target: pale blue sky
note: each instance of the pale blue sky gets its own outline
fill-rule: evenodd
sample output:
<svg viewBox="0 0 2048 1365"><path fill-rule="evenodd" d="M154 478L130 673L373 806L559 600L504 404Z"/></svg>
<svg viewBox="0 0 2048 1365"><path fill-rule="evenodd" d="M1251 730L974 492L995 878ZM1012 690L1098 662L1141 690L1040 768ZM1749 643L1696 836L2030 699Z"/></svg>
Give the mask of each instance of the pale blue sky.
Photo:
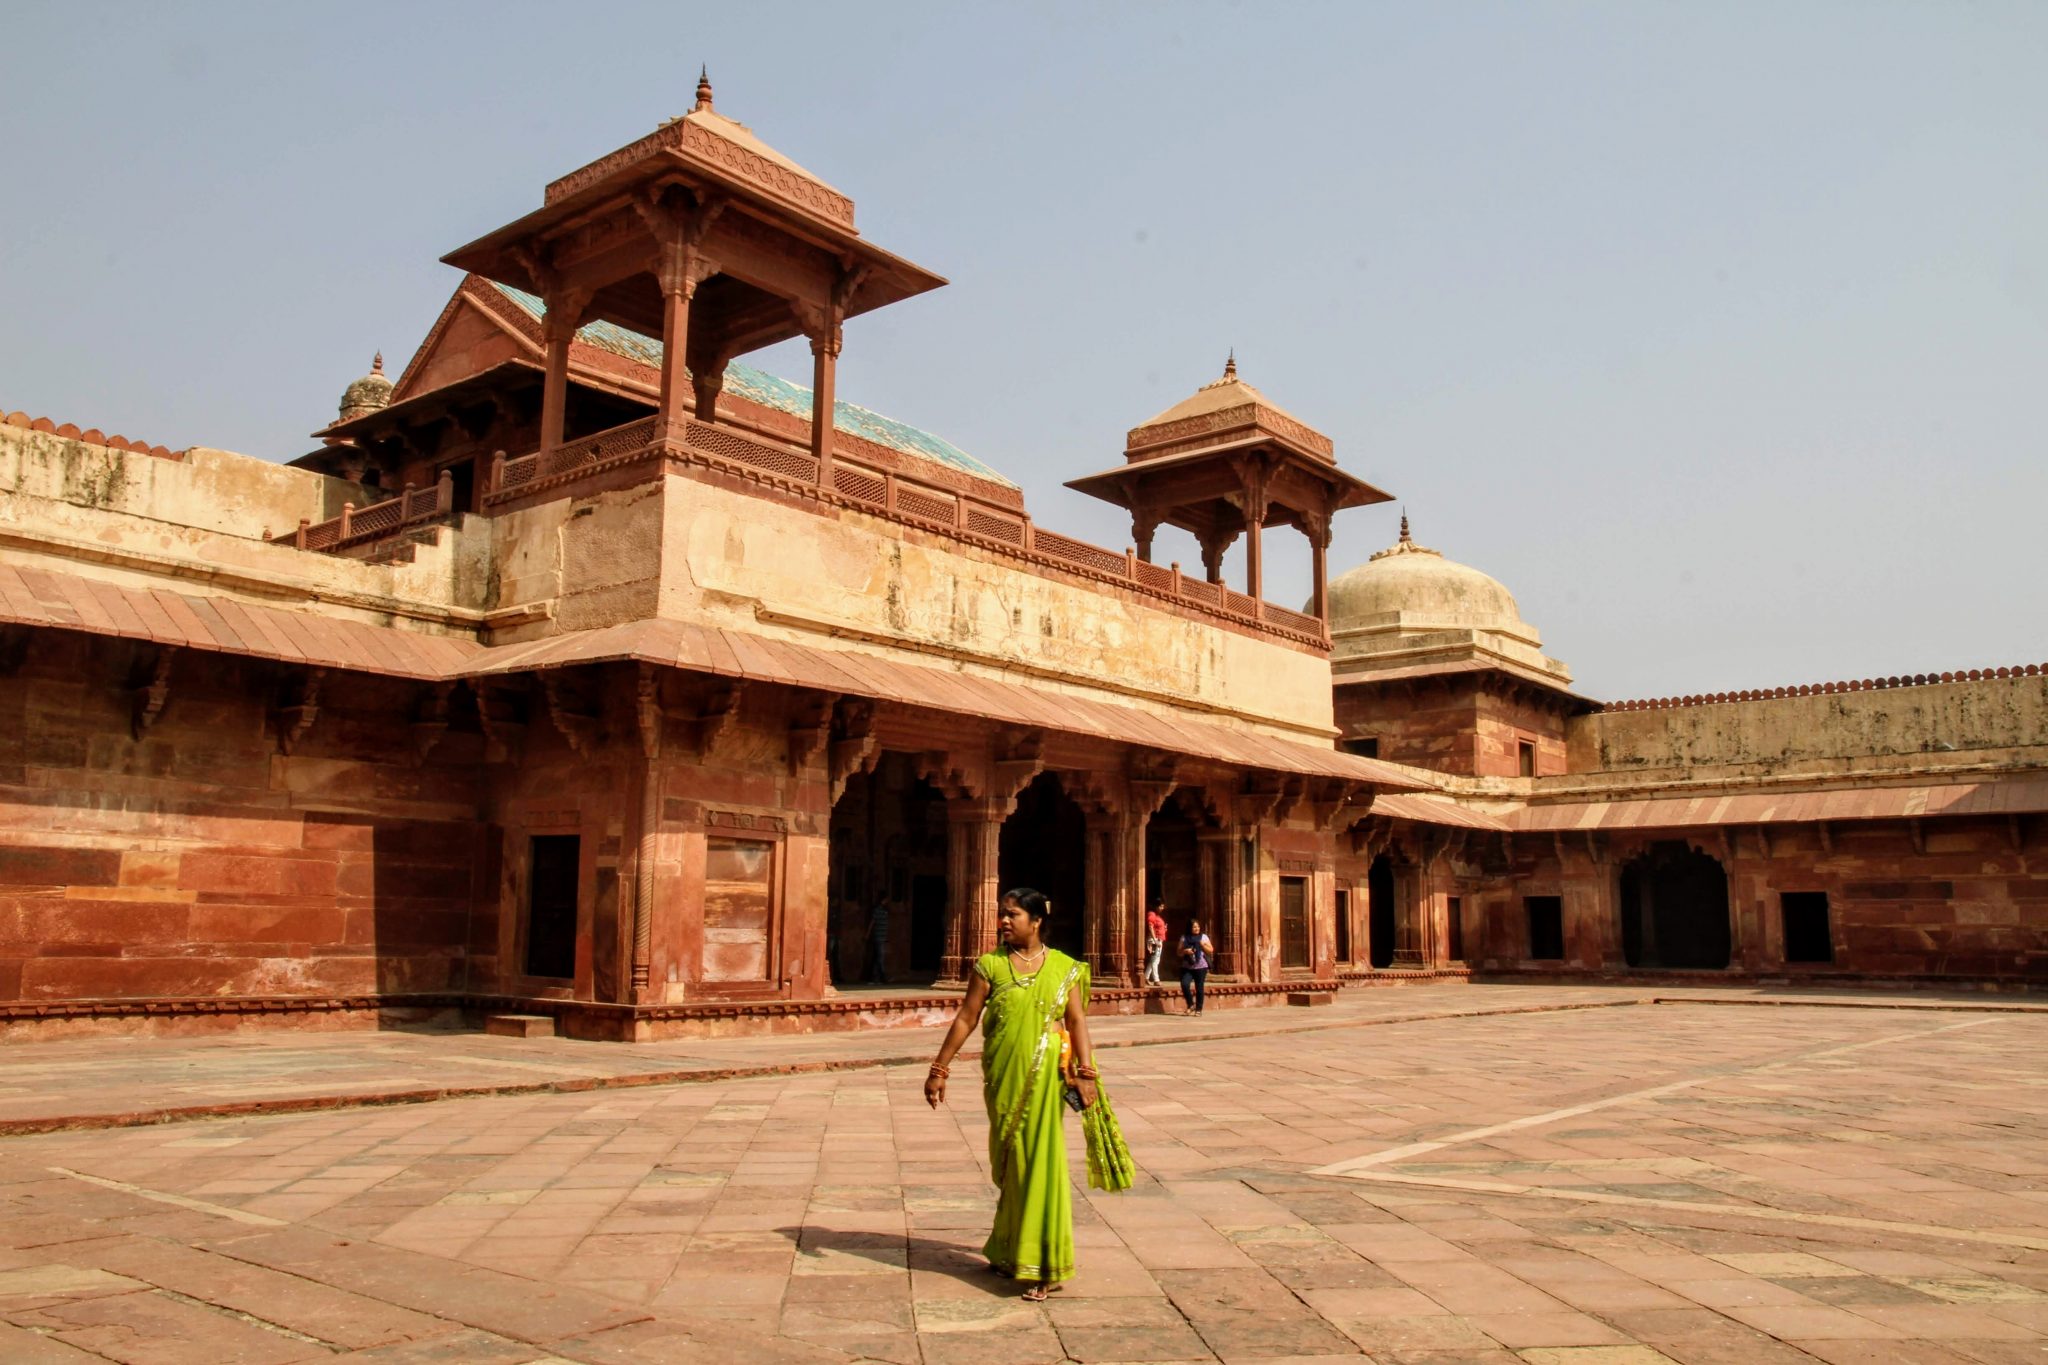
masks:
<svg viewBox="0 0 2048 1365"><path fill-rule="evenodd" d="M1041 522L1116 547L1130 538L1122 514L1059 486L1118 460L1123 431L1213 377L1233 345L1247 380L1334 438L1344 465L1402 498L1421 540L1503 579L1587 694L1610 699L2048 659L2048 78L2048 5L2029 3L1102 5L679 4L127 5L9 3L0 102L0 404L158 442L294 457L377 347L401 366L457 281L437 256L538 205L544 182L685 111L702 60L725 112L857 199L862 232L954 283L848 327L841 395L941 434L1022 482ZM1381 506L1340 518L1335 569L1392 541L1397 510ZM1306 594L1305 556L1275 532L1276 601ZM771 350L754 363L805 379L808 356Z"/></svg>

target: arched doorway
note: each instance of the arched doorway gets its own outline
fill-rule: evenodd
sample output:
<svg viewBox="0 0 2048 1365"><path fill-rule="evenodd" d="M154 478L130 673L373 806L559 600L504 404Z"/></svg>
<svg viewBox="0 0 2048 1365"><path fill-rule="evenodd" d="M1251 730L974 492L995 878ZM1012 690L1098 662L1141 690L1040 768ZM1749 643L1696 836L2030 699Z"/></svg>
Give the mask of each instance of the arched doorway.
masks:
<svg viewBox="0 0 2048 1365"><path fill-rule="evenodd" d="M1145 906L1148 910L1157 899L1165 901L1166 944L1161 953L1161 980L1171 981L1178 969L1176 946L1195 919L1209 920L1210 912L1203 907L1202 847L1198 839L1198 824L1180 803L1169 801L1148 820L1145 841ZM1220 925L1204 923L1213 940L1219 937ZM1144 964L1142 936L1136 946L1139 968Z"/></svg>
<svg viewBox="0 0 2048 1365"><path fill-rule="evenodd" d="M1622 867L1620 893L1624 959L1630 967L1689 969L1726 969L1731 961L1731 935L1727 877L1719 861L1681 841L1660 841Z"/></svg>
<svg viewBox="0 0 2048 1365"><path fill-rule="evenodd" d="M833 809L827 926L829 977L835 985L930 982L941 970L948 893L946 809L942 793L917 775L910 755L884 752L871 774L854 773ZM869 956L876 907L888 904L886 935L879 945L883 971L877 981Z"/></svg>
<svg viewBox="0 0 2048 1365"><path fill-rule="evenodd" d="M1055 774L1041 773L1022 791L999 836L998 875L1002 893L1024 885L1045 893L1054 907L1045 933L1048 944L1079 959L1084 958L1086 910L1086 822L1082 808L1066 794Z"/></svg>
<svg viewBox="0 0 2048 1365"><path fill-rule="evenodd" d="M1388 854L1382 853L1375 857L1369 869L1367 883L1368 905L1368 961L1373 968L1387 968L1393 963L1396 933L1395 881L1392 863Z"/></svg>

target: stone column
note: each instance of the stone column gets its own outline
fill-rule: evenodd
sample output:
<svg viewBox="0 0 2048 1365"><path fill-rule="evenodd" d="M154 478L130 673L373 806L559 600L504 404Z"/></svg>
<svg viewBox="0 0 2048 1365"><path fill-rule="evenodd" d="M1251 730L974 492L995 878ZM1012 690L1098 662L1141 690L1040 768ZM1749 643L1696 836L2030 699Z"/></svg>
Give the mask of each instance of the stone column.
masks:
<svg viewBox="0 0 2048 1365"><path fill-rule="evenodd" d="M961 797L948 800L948 902L940 980L949 983L965 983L974 961L996 947L999 889L997 885L999 834L1006 815L1005 804L978 797Z"/></svg>
<svg viewBox="0 0 2048 1365"><path fill-rule="evenodd" d="M681 430L686 422L683 410L684 395L690 391L687 362L691 306L699 280L696 254L685 241L678 241L663 243L657 275L663 294L663 356L660 374L658 425L664 433Z"/></svg>
<svg viewBox="0 0 2048 1365"><path fill-rule="evenodd" d="M545 351L544 385L540 426L540 447L543 451L557 449L565 439L567 383L570 347L586 303L586 296L557 288L547 299L542 328Z"/></svg>
<svg viewBox="0 0 2048 1365"><path fill-rule="evenodd" d="M1104 984L1127 984L1129 974L1130 954L1130 861L1128 819L1123 811L1089 815L1087 826L1088 887L1091 912L1088 923L1088 955L1095 980Z"/></svg>
<svg viewBox="0 0 2048 1365"><path fill-rule="evenodd" d="M833 486L831 467L834 440L835 420L836 361L841 349L841 330L836 322L829 322L819 333L811 337L811 348L814 360L811 450L817 461L819 486L830 490Z"/></svg>
<svg viewBox="0 0 2048 1365"><path fill-rule="evenodd" d="M654 904L655 870L660 813L660 763L663 717L659 695L659 676L651 665L641 664L637 688L636 711L642 750L640 795L634 863L634 890L632 900L632 941L629 1000L634 1005L646 1003L649 996Z"/></svg>
<svg viewBox="0 0 2048 1365"><path fill-rule="evenodd" d="M1236 539L1237 531L1215 532L1199 538L1206 582L1223 583L1223 559L1229 547Z"/></svg>
<svg viewBox="0 0 2048 1365"><path fill-rule="evenodd" d="M1311 517L1306 526L1312 552L1312 593L1310 614L1327 623L1328 618L1327 553L1331 538L1329 517Z"/></svg>

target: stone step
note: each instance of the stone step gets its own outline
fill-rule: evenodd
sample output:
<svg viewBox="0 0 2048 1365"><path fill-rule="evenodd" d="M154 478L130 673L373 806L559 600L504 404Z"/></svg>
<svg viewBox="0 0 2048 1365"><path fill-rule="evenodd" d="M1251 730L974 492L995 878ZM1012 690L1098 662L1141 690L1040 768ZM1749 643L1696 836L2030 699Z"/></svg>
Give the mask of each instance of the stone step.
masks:
<svg viewBox="0 0 2048 1365"><path fill-rule="evenodd" d="M490 1035L514 1037L553 1037L556 1031L554 1018L547 1015L506 1013L487 1015L484 1026L485 1032Z"/></svg>

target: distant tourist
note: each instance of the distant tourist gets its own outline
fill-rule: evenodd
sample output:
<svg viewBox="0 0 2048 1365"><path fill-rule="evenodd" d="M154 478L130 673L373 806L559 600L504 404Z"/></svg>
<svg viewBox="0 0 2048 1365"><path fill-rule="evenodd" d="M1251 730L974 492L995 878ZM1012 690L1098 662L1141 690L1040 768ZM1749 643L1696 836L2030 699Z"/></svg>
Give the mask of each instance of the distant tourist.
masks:
<svg viewBox="0 0 2048 1365"><path fill-rule="evenodd" d="M886 954L890 926L892 903L886 898L878 901L871 912L867 933L866 956L863 976L866 980L877 983L887 983Z"/></svg>
<svg viewBox="0 0 2048 1365"><path fill-rule="evenodd" d="M1042 934L1051 903L1035 889L1016 889L1004 896L998 927L1004 946L977 959L965 998L930 1069L923 1093L933 1108L945 1101L950 1063L986 1010L981 1061L992 1177L1000 1192L994 1223L983 1250L993 1270L1028 1285L1023 1298L1040 1303L1051 1286L1072 1277L1076 1268L1070 1177L1066 1158L1063 1105L1081 1111L1090 1186L1111 1191L1129 1188L1134 1178L1132 1162L1096 1073L1086 1012L1091 974L1085 965L1045 944Z"/></svg>
<svg viewBox="0 0 2048 1365"><path fill-rule="evenodd" d="M1163 913L1166 907L1164 899L1156 899L1146 915L1147 937L1147 959L1144 976L1144 985L1162 985L1160 973L1167 928Z"/></svg>
<svg viewBox="0 0 2048 1365"><path fill-rule="evenodd" d="M1185 1007L1190 1015L1199 1016L1204 1006L1206 981L1214 948L1209 936L1203 930L1199 919L1190 922L1189 931L1181 936L1178 949L1180 960L1180 980Z"/></svg>

